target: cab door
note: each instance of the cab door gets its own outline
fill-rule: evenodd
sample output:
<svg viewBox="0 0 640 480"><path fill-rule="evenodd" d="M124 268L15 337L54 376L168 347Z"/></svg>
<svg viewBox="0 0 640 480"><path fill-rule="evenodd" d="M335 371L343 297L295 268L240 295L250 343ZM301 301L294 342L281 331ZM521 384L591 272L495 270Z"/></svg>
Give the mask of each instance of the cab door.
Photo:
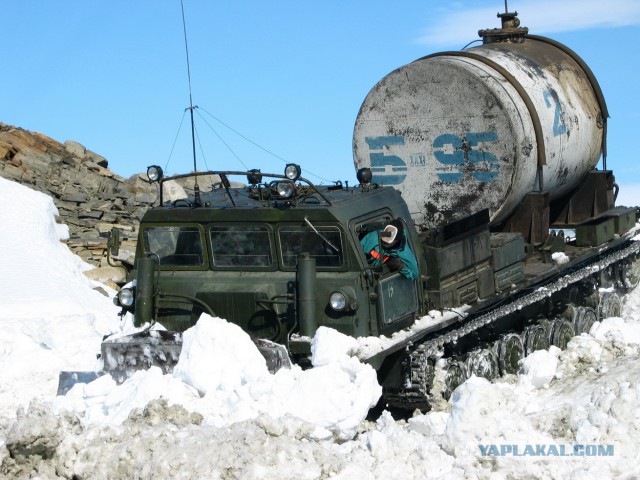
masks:
<svg viewBox="0 0 640 480"><path fill-rule="evenodd" d="M371 258L362 247L360 252L363 268L363 275L369 290L370 306L370 323L372 334L387 334L401 329L413 323L419 313L419 279L410 279L398 272L391 272L382 260L381 265L370 265ZM392 219L391 215L387 214L368 219L356 225L355 230L360 241L372 232L380 232ZM406 241L415 256L415 248L412 244L410 235L406 235ZM406 233L407 225L403 220L403 224ZM379 246L378 251L382 251Z"/></svg>

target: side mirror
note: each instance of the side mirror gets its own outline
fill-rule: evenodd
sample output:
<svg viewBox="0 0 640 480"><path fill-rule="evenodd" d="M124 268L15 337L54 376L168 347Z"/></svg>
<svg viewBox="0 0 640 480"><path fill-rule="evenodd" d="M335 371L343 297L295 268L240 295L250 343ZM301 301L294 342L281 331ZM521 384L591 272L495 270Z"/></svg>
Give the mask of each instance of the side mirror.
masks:
<svg viewBox="0 0 640 480"><path fill-rule="evenodd" d="M109 249L111 256L118 256L119 252L120 244L120 231L117 227L113 227L110 234L107 244L108 249Z"/></svg>

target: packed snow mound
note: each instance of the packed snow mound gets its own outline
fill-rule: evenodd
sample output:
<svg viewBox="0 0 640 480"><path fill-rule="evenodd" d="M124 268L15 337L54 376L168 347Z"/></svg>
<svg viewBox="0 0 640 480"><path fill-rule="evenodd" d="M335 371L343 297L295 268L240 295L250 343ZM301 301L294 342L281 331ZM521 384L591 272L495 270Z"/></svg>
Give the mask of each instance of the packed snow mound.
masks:
<svg viewBox="0 0 640 480"><path fill-rule="evenodd" d="M203 395L217 390L228 391L236 391L246 384L255 384L261 382L270 375L264 358L254 346L249 336L237 326L219 318L213 318L205 313L195 326L184 332L183 337L183 346L179 360L173 371L174 376L197 389Z"/></svg>
<svg viewBox="0 0 640 480"><path fill-rule="evenodd" d="M117 310L110 299L93 289L97 285L85 277L83 272L91 267L74 254L60 241L68 238L68 227L56 223L57 210L51 198L14 182L0 178L0 224L2 228L0 239L0 343L0 411L3 417L13 417L18 405L26 406L33 397L45 398L56 393L59 370L93 370L96 365L96 356L103 336L117 328Z"/></svg>
<svg viewBox="0 0 640 480"><path fill-rule="evenodd" d="M555 377L558 362L557 358L561 351L558 347L551 346L549 350L542 350L534 351L523 360L522 365L522 372L525 378L536 388L548 387L551 382Z"/></svg>
<svg viewBox="0 0 640 480"><path fill-rule="evenodd" d="M120 425L134 409L140 409L153 400L163 398L173 405L179 404L203 417L206 424L221 428L266 414L274 418L293 416L316 426L313 436L317 438L335 437L342 440L352 438L369 411L382 395L373 367L348 356L345 350L356 341L328 328L319 329L313 340L316 351L325 351L322 365L304 371L297 366L270 374L262 357L248 335L237 326L204 313L195 326L185 331L182 352L173 374L163 375L158 367L136 373L119 387L109 376L104 376L88 384L77 384L67 394L52 401L52 407L58 411L65 409L74 411L87 423Z"/></svg>
<svg viewBox="0 0 640 480"><path fill-rule="evenodd" d="M73 254L61 240L68 240L68 227L55 222L58 211L51 198L46 195L0 177L0 223L3 227L0 252L0 319L34 318L34 312L48 319L57 316L94 315L96 323L105 330L110 330L105 325L113 321L116 309L106 297L92 289L96 285L82 273L92 267Z"/></svg>

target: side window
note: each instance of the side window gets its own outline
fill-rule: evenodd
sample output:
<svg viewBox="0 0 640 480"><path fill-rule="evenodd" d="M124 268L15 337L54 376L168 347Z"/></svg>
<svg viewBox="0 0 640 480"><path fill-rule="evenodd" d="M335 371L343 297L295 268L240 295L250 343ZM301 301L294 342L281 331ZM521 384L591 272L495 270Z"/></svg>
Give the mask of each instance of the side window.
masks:
<svg viewBox="0 0 640 480"><path fill-rule="evenodd" d="M210 232L213 255L213 266L218 267L270 267L273 263L272 247L269 232L266 226L256 225L249 226L243 225L236 225L232 226L212 226Z"/></svg>
<svg viewBox="0 0 640 480"><path fill-rule="evenodd" d="M282 255L282 266L286 268L294 268L297 263L297 258L300 253L307 252L316 259L316 264L318 268L327 267L340 267L344 263L341 233L337 227L329 226L316 226L315 231L309 226L304 227L288 226L282 227L279 231L279 238Z"/></svg>
<svg viewBox="0 0 640 480"><path fill-rule="evenodd" d="M367 220L367 222L356 226L355 230L362 247L364 249L365 245L374 244L378 245L378 233L384 229L387 224L391 221L392 217L390 215L386 215ZM363 249L362 254L366 256L367 252L366 253ZM365 236L369 238L369 241L365 240Z"/></svg>
<svg viewBox="0 0 640 480"><path fill-rule="evenodd" d="M161 266L202 266L204 261L203 254L202 241L200 230L194 226L155 226L146 228L143 232L144 245L146 253L153 253L159 256Z"/></svg>

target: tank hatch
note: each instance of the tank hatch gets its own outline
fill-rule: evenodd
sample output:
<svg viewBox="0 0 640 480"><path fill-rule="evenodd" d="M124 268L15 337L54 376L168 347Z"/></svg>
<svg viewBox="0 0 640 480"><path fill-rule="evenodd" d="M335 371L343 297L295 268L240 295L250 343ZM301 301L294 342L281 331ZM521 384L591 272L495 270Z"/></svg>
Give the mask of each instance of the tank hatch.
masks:
<svg viewBox="0 0 640 480"><path fill-rule="evenodd" d="M518 41L528 34L528 27L520 27L520 22L517 12L508 12L507 0L505 0L505 13L497 13L497 17L501 19L502 28L484 29L478 31L479 36L483 38L483 44L505 41Z"/></svg>

